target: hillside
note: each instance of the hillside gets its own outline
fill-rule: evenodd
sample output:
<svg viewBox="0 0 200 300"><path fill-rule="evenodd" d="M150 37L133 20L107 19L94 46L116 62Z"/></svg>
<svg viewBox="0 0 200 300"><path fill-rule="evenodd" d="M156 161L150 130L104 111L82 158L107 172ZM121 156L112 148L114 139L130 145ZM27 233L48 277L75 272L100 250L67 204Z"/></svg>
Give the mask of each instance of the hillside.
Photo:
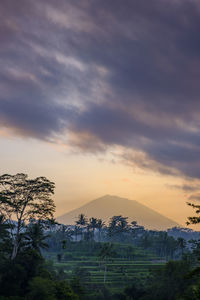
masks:
<svg viewBox="0 0 200 300"><path fill-rule="evenodd" d="M100 218L107 222L109 218L115 215L121 215L127 217L129 217L129 221L137 221L139 225L143 225L145 228L149 229L164 230L175 226L179 226L179 224L172 220L166 217L136 201L109 195L106 195L102 197L94 200L78 208L64 214L58 217L56 221L66 224L74 224L77 219L78 215L82 213L86 215L88 218L93 217Z"/></svg>

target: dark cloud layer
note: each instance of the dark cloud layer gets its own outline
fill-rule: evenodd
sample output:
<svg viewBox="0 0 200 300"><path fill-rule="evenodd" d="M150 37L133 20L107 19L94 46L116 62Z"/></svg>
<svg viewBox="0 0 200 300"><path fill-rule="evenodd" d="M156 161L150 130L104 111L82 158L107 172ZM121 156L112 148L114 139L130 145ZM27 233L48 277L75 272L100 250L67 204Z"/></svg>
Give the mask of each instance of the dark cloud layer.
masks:
<svg viewBox="0 0 200 300"><path fill-rule="evenodd" d="M43 0L39 1L29 0L10 1L12 0L1 0L0 8L0 126L12 129L19 134L36 138L56 141L56 137L61 137L73 147L78 147L84 151L104 151L108 148L116 145L123 146L122 159L128 163L163 173L183 175L196 178L200 177L200 60L200 6L197 0L161 0L145 1L127 0L67 1Z"/></svg>

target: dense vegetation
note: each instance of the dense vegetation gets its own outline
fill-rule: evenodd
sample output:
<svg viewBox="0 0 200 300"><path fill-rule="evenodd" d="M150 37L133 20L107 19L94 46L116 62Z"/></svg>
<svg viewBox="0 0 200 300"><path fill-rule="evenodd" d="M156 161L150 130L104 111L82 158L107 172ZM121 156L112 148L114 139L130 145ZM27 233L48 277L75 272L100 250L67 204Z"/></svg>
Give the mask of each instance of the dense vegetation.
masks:
<svg viewBox="0 0 200 300"><path fill-rule="evenodd" d="M93 300L102 299L122 299L127 300L131 299L150 300L195 300L200 299L200 269L199 265L200 253L200 242L196 233L186 229L174 228L167 232L146 230L134 221L128 223L127 217L119 216L110 217L110 222L106 225L102 220L94 218L87 219L82 213L78 218L75 226L66 226L55 222L53 215L55 207L51 197L54 191L54 184L42 176L31 181L23 174L0 176L0 299L56 299L89 299ZM189 222L198 222L197 217L189 218Z"/></svg>

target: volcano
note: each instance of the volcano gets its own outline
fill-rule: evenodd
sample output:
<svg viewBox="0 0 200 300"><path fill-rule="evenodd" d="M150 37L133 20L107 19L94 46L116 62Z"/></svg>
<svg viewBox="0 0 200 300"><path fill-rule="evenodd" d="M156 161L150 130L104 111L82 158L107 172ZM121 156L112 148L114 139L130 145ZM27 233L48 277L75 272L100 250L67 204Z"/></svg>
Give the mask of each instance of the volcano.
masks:
<svg viewBox="0 0 200 300"><path fill-rule="evenodd" d="M138 224L143 226L147 229L158 230L165 230L177 226L181 226L176 222L144 205L136 201L111 195L106 195L104 196L89 202L82 206L78 208L68 212L58 217L57 221L63 224L69 225L73 225L78 218L79 215L82 214L89 218L93 217L102 219L107 223L112 216L122 215L124 217L128 217L129 222L133 221L137 221Z"/></svg>

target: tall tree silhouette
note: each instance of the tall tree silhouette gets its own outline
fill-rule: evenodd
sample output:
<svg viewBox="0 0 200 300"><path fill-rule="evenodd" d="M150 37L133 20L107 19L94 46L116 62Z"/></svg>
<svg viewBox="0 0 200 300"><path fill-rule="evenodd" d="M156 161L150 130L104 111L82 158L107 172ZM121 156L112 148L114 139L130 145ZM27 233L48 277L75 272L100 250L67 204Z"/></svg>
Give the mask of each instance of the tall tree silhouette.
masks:
<svg viewBox="0 0 200 300"><path fill-rule="evenodd" d="M13 244L13 248L11 256L11 259L14 259L17 255L21 240L21 236L23 232L27 222L32 219L39 219L44 220L53 219L53 214L55 210L55 206L53 201L50 196L54 193L55 184L44 177L38 177L35 179L28 179L28 175L21 173L15 175L11 175L5 174L0 176L0 214L5 215L8 222L10 222L11 229L13 225L12 218L15 218L17 221L15 226L15 230L11 230L12 239Z"/></svg>

